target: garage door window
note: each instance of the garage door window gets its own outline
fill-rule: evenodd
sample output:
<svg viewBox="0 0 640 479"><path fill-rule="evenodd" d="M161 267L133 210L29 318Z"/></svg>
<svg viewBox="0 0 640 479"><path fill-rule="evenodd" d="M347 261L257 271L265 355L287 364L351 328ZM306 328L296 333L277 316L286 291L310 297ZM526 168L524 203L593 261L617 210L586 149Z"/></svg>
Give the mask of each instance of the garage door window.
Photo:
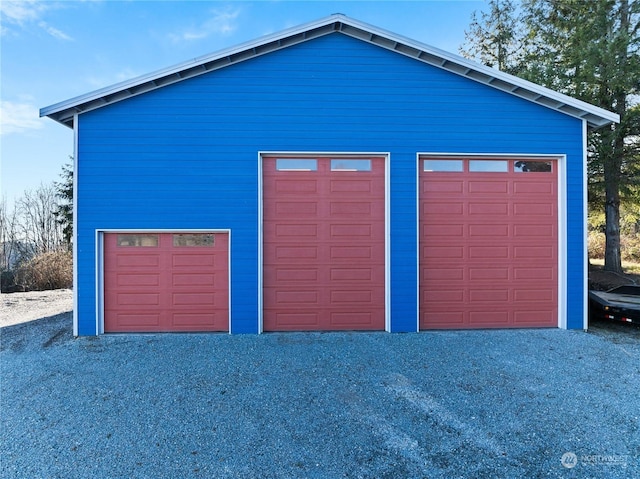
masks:
<svg viewBox="0 0 640 479"><path fill-rule="evenodd" d="M357 159L331 159L331 171L371 171L371 160Z"/></svg>
<svg viewBox="0 0 640 479"><path fill-rule="evenodd" d="M533 173L552 173L552 161L516 161L514 164L514 172Z"/></svg>
<svg viewBox="0 0 640 479"><path fill-rule="evenodd" d="M173 234L173 247L213 247L215 240L215 234Z"/></svg>
<svg viewBox="0 0 640 479"><path fill-rule="evenodd" d="M435 159L433 160L424 160L423 165L423 170L426 172L463 172L463 160L445 160Z"/></svg>
<svg viewBox="0 0 640 479"><path fill-rule="evenodd" d="M469 160L469 172L508 172L508 160Z"/></svg>
<svg viewBox="0 0 640 479"><path fill-rule="evenodd" d="M276 170L281 171L317 171L317 160L313 159L276 159Z"/></svg>
<svg viewBox="0 0 640 479"><path fill-rule="evenodd" d="M158 247L158 235L154 234L118 234L117 241L118 247Z"/></svg>

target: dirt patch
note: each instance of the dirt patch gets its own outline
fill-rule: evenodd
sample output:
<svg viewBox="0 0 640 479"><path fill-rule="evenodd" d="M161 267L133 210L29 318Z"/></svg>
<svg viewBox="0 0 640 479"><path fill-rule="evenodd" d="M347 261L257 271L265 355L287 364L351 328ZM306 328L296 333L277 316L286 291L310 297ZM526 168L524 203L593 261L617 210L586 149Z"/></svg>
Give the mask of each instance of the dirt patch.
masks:
<svg viewBox="0 0 640 479"><path fill-rule="evenodd" d="M593 265L589 264L589 290L606 291L618 286L636 284L640 284L640 275L634 274L621 274L605 271L604 271L602 266Z"/></svg>
<svg viewBox="0 0 640 479"><path fill-rule="evenodd" d="M40 291L9 293L3 293L0 295L2 306L0 309L0 327L8 326L22 323L56 315L63 313L72 311L73 305L73 294L71 289L61 289L60 290Z"/></svg>

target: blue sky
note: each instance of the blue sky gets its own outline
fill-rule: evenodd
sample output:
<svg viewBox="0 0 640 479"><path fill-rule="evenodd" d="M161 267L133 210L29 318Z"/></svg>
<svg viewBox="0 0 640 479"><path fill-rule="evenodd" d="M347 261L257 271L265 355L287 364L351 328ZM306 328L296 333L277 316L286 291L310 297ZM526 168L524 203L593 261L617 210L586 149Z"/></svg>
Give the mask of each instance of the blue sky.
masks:
<svg viewBox="0 0 640 479"><path fill-rule="evenodd" d="M457 54L469 25L472 12L487 8L484 0L360 1L206 1L80 0L66 1L44 0L1 0L0 126L1 194L10 204L25 191L59 179L62 166L73 152L73 131L47 118L40 119L37 112L41 108L119 82L272 33L337 13L342 13L353 18Z"/></svg>

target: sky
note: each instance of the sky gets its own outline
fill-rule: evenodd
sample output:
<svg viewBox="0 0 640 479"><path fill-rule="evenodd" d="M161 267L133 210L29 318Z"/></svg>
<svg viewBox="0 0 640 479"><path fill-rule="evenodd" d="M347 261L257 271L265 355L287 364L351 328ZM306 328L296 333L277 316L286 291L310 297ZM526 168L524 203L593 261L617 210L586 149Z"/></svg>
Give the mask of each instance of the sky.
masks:
<svg viewBox="0 0 640 479"><path fill-rule="evenodd" d="M453 53L458 53L474 12L486 9L484 0L344 1L290 1L284 0L242 1L224 1L66 0L0 0L0 198L4 198L10 207L24 192L59 180L62 167L73 154L73 130L47 118L39 118L39 109L101 88L292 27L323 18L334 13L341 13L360 21Z"/></svg>

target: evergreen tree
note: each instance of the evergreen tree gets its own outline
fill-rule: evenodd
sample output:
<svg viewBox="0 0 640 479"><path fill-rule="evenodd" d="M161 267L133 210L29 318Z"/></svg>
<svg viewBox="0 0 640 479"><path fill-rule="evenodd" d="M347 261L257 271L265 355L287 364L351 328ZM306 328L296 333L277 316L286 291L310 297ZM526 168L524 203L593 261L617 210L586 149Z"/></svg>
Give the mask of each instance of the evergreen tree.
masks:
<svg viewBox="0 0 640 479"><path fill-rule="evenodd" d="M465 43L460 49L461 54L467 58L474 59L486 65L508 73L518 74L520 69L519 63L524 50L525 41L522 28L523 22L516 10L516 6L513 0L489 0L489 12L480 12L480 20L476 12L472 13L470 29L465 31Z"/></svg>
<svg viewBox="0 0 640 479"><path fill-rule="evenodd" d="M61 175L62 181L54 183L56 191L56 196L62 201L57 204L55 214L58 222L63 228L64 239L67 245L71 247L73 232L73 162L63 165Z"/></svg>
<svg viewBox="0 0 640 479"><path fill-rule="evenodd" d="M633 0L523 0L517 17L513 4L507 9L500 0L490 0L491 13L484 17L477 36L468 36L467 41L475 47L466 49L481 61L486 61L488 53L477 54L489 49L497 59L506 52L511 56L502 60L509 72L619 114L621 122L589 133L589 170L591 174L589 197L592 208L599 202L604 206L606 238L605 270L621 272L620 229L620 207L621 195L631 195L638 190L632 186L637 179L638 144L640 140L640 124L636 111L632 108L640 93L640 2ZM511 25L510 21L517 23L519 27L506 30L520 33L497 43L501 36L492 34L494 25ZM520 47L515 48L509 43L514 38Z"/></svg>

